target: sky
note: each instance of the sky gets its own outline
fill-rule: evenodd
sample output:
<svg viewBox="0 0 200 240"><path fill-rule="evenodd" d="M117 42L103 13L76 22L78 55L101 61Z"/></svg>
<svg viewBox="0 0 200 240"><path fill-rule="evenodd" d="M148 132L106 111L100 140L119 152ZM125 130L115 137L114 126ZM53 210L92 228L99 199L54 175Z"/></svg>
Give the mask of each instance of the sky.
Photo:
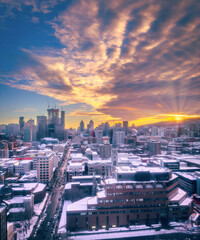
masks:
<svg viewBox="0 0 200 240"><path fill-rule="evenodd" d="M74 0L0 0L0 119L0 123L17 123L20 116L24 116L26 120L41 115L47 115L47 107L55 107L66 111L66 127L77 127L82 119L86 124L91 118L97 124L108 121L112 124L117 121L127 120L139 125L175 119L180 120L184 118L199 116L200 110L200 0Z"/></svg>

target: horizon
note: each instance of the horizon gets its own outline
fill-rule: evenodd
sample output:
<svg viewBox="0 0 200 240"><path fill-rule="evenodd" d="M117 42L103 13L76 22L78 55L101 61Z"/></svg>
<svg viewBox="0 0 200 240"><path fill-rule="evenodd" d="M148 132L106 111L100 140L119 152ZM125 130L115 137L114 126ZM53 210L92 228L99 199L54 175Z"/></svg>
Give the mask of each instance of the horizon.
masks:
<svg viewBox="0 0 200 240"><path fill-rule="evenodd" d="M19 116L24 116L27 120L46 113L47 106L56 106L66 112L66 127L77 127L81 120L88 123L91 118L98 125L103 122L119 122L125 120L135 124L136 126L168 121L179 121L183 119L200 117L200 86L199 55L200 43L199 16L200 4L198 0L176 1L175 5L168 1L151 0L115 1L60 0L54 1L22 1L8 0L0 3L1 20L0 25L0 49L1 53L0 68L0 124L11 122L18 123Z"/></svg>
<svg viewBox="0 0 200 240"><path fill-rule="evenodd" d="M177 122L175 123L179 124L185 121L186 120L196 120L200 119L200 116L194 115L195 116L179 115L173 115L169 114L168 118L164 120L158 121L152 121L147 120L148 123L145 123L145 120L140 122L140 120L139 119L138 124L133 121L128 121L128 125L129 127L133 126L138 127L143 126L154 125L168 122L168 123L172 122L171 123ZM65 129L75 129L77 130L80 126L80 121L79 124L75 126L68 126L67 122L67 118L65 121ZM20 116L20 117L24 117L24 121L26 122L29 120L34 120L35 125L37 125L37 116L29 118L25 118L24 116ZM110 127L114 127L115 125L115 124L119 123L123 124L123 121L106 121L109 123ZM19 119L16 119L16 122L0 123L0 125L17 124L19 124ZM94 126L95 128L102 124L107 123L105 122L96 123L93 121L94 122ZM84 124L85 124L85 130L87 125L91 119L90 118L87 122L83 120ZM46 116L48 121L48 116L44 114L39 116ZM67 116L65 113L65 117ZM126 121L125 119L124 121ZM60 112L60 109L59 110ZM67 126L69 127L66 127Z"/></svg>

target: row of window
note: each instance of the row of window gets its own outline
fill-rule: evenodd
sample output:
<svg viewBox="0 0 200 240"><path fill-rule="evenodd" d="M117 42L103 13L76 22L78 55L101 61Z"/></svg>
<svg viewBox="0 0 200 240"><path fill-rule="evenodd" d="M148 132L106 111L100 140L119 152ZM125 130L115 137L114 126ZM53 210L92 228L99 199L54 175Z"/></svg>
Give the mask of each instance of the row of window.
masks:
<svg viewBox="0 0 200 240"><path fill-rule="evenodd" d="M158 188L164 188L164 186L160 184L158 184L162 186L150 185L149 187L144 185L138 184L140 185L129 185L131 184L127 185L123 185L119 184L121 185L117 184L119 185L107 185L106 188L109 189L115 190L116 189L142 189L155 188L153 189Z"/></svg>
<svg viewBox="0 0 200 240"><path fill-rule="evenodd" d="M93 215L106 214L110 215L108 214L121 214L128 213L126 214L135 213L151 212L160 212L160 209L141 209L137 210L129 210L113 211L107 211L91 212L87 212L75 213L71 213L67 214L70 216L71 215Z"/></svg>
<svg viewBox="0 0 200 240"><path fill-rule="evenodd" d="M165 194L165 192L161 191L156 191L154 192L115 192L117 193L112 192L108 192L107 195L108 196L118 196L120 195L123 196L121 195L125 196L132 195L139 196L144 195L142 196L151 195Z"/></svg>
<svg viewBox="0 0 200 240"><path fill-rule="evenodd" d="M98 203L104 203L102 204L111 203L126 202L130 202L134 203L139 202L144 202L155 201L153 202L160 201L166 201L169 199L167 198L153 198L155 199L147 198L134 198L132 199L108 199L104 200L100 199L99 198Z"/></svg>

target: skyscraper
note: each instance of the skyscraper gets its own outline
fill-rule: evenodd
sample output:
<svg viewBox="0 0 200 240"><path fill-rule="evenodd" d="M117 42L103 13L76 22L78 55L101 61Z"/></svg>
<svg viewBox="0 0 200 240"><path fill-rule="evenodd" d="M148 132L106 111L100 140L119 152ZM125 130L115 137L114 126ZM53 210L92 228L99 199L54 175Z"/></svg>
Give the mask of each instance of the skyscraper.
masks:
<svg viewBox="0 0 200 240"><path fill-rule="evenodd" d="M88 129L87 129L90 134L92 132L94 128L94 124L93 120L90 120L89 124L87 126Z"/></svg>
<svg viewBox="0 0 200 240"><path fill-rule="evenodd" d="M84 132L84 124L83 120L81 120L80 125L80 132Z"/></svg>
<svg viewBox="0 0 200 240"><path fill-rule="evenodd" d="M107 121L105 124L104 132L104 136L108 136L109 134L109 123Z"/></svg>
<svg viewBox="0 0 200 240"><path fill-rule="evenodd" d="M24 123L25 125L24 117L20 117L19 119L20 133L22 137L24 133Z"/></svg>
<svg viewBox="0 0 200 240"><path fill-rule="evenodd" d="M105 159L107 159L111 157L111 144L100 144L99 147L99 154L100 158Z"/></svg>
<svg viewBox="0 0 200 240"><path fill-rule="evenodd" d="M37 139L39 140L45 137L47 137L47 117L45 116L37 116L37 125L38 129L37 134Z"/></svg>
<svg viewBox="0 0 200 240"><path fill-rule="evenodd" d="M126 134L127 134L128 130L128 121L123 121L123 127Z"/></svg>
<svg viewBox="0 0 200 240"><path fill-rule="evenodd" d="M24 122L24 117L20 117L19 120L20 130L24 127L25 121Z"/></svg>
<svg viewBox="0 0 200 240"><path fill-rule="evenodd" d="M61 111L61 127L62 125L65 130L65 111Z"/></svg>

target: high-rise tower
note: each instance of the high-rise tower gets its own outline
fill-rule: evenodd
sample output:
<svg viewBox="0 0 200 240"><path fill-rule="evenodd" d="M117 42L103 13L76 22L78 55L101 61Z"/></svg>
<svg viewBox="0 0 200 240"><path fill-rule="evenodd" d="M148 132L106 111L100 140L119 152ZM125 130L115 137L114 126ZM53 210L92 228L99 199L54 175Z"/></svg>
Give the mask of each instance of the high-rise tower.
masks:
<svg viewBox="0 0 200 240"><path fill-rule="evenodd" d="M65 130L65 111L61 111L61 124Z"/></svg>

